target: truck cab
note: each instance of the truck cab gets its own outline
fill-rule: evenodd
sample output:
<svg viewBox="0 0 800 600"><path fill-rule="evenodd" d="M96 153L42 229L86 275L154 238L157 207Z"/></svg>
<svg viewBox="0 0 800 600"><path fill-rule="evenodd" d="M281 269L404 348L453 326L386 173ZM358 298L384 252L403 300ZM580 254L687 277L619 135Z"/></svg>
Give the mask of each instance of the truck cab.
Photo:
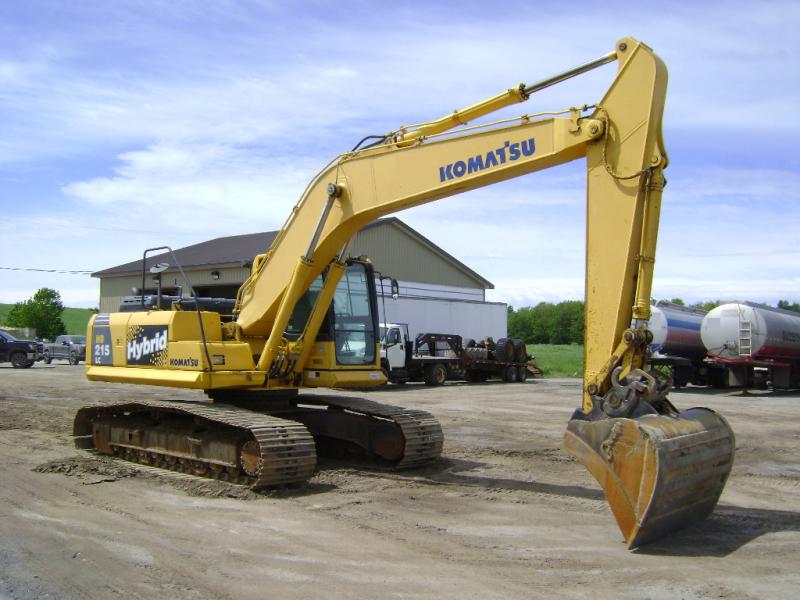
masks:
<svg viewBox="0 0 800 600"><path fill-rule="evenodd" d="M29 368L42 357L41 350L41 343L27 340L18 340L12 335L4 331L0 331L0 362L10 362L14 368Z"/></svg>
<svg viewBox="0 0 800 600"><path fill-rule="evenodd" d="M380 324L381 340L381 367L390 382L402 384L411 381L423 381L430 386L442 385L449 379L462 378L463 374L461 367L461 337L457 335L428 333L419 334L413 342L410 338L408 324L398 323Z"/></svg>
<svg viewBox="0 0 800 600"><path fill-rule="evenodd" d="M86 361L86 336L80 335L58 335L53 343L46 344L44 348L44 363L49 364L55 359L66 360L72 365L77 365L81 361Z"/></svg>
<svg viewBox="0 0 800 600"><path fill-rule="evenodd" d="M381 354L381 365L387 375L393 371L399 369L405 369L412 355L413 351L412 343L410 342L408 324L394 323L380 323L380 330Z"/></svg>

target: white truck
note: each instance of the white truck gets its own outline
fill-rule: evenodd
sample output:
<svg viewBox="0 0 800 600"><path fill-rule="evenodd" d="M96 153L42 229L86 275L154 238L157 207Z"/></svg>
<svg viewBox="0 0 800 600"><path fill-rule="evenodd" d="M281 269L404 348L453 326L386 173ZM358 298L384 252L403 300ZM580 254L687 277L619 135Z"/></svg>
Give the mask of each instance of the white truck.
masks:
<svg viewBox="0 0 800 600"><path fill-rule="evenodd" d="M401 384L411 381L422 381L431 386L443 385L447 380L465 380L471 382L483 382L492 377L496 377L508 382L524 382L530 373L540 373L536 367L527 363L534 357L528 355L523 341L502 338L489 347L481 347L472 340L463 343L461 336L453 334L422 333L411 342L408 325L403 323L382 323L380 327L381 339L381 366L389 382Z"/></svg>

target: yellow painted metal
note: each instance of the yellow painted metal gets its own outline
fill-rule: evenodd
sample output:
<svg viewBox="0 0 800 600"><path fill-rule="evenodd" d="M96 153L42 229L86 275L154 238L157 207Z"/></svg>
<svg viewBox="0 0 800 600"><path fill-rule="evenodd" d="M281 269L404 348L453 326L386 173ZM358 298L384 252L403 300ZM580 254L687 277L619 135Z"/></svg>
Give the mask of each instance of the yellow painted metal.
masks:
<svg viewBox="0 0 800 600"><path fill-rule="evenodd" d="M320 370L324 371L351 370L355 373L367 374L372 371L380 371L380 344L376 343L374 354L376 358L375 363L371 365L349 366L337 364L335 343L332 341L315 341L311 346L309 352L309 356L305 362L305 370ZM366 374L364 382L365 386L370 386L373 379Z"/></svg>
<svg viewBox="0 0 800 600"><path fill-rule="evenodd" d="M113 348L113 365L121 367L128 365L126 359L129 339L137 328L148 326L161 326L167 328L168 336L168 347L177 341L187 341L202 348L200 330L197 312L169 311L159 311L120 313L113 313L109 314L110 343ZM211 312L200 312L209 347L212 343L221 341L221 326L219 313ZM92 316L87 328L87 339L91 340L93 328L96 316ZM87 351L87 364L91 363L91 347ZM248 365L241 368L252 368L252 358Z"/></svg>
<svg viewBox="0 0 800 600"><path fill-rule="evenodd" d="M629 548L639 546L706 517L716 505L732 467L735 443L733 432L723 418L710 410L699 408L683 412L680 416L647 415L636 419L621 418L596 421L570 420L564 439L564 448L586 467L601 486Z"/></svg>
<svg viewBox="0 0 800 600"><path fill-rule="evenodd" d="M239 370L207 372L194 370L136 367L125 367L86 365L86 375L89 380L110 382L127 383L206 390L215 389L244 388L251 388L256 389L261 387L265 376L264 372Z"/></svg>
<svg viewBox="0 0 800 600"><path fill-rule="evenodd" d="M313 267L308 272L304 288L328 265L342 246L365 225L387 214L577 159L585 155L587 144L602 135L602 122L587 123L578 131L572 131L569 117L522 123L460 137L441 139L407 147L386 146L344 156L335 165L316 177L313 184L293 211L292 215L271 247L260 273L246 284L241 298L238 322L244 335L265 335L271 330L285 287L276 282L290 282L296 258L307 245L328 198L327 185L335 182L343 188L342 195L332 209L312 258ZM534 139L535 153L457 178L441 180L440 167L500 149L506 151L506 143L520 145Z"/></svg>
<svg viewBox="0 0 800 600"><path fill-rule="evenodd" d="M211 358L214 370L235 370L252 371L256 369L249 344L235 341L227 341L223 342L207 342L208 353ZM174 369L203 370L210 370L204 350L203 342L196 340L186 340L184 341L168 342L167 349L168 359L164 367Z"/></svg>
<svg viewBox="0 0 800 600"><path fill-rule="evenodd" d="M379 387L386 384L387 380L382 371L375 369L343 370L339 369L333 370L320 370L308 369L303 372L303 387L310 387L337 388L358 388Z"/></svg>
<svg viewBox="0 0 800 600"><path fill-rule="evenodd" d="M587 156L587 246L586 383L594 381L630 322L633 305L648 304L650 299L635 298L637 273L639 290L644 292L652 278L652 251L657 226L660 190L643 187L645 173L652 182L661 180L660 170L667 162L661 139L661 119L666 91L666 67L646 46L632 39L623 39L617 44L618 74L590 119L560 118L541 119L407 146L385 145L342 156L314 179L266 256L258 276L248 283L241 299L238 323L244 335L262 336L271 331L286 288L276 282L296 281L290 266L307 243L328 201L328 184L337 183L344 191L331 211L300 288L305 290L347 240L366 224L386 214ZM456 177L447 177L448 166L497 150L533 140L535 153ZM584 410L589 412L591 399L585 395ZM496 97L476 106L494 106ZM600 394L608 385L607 378L600 382ZM647 227L642 227L647 203ZM641 366L638 358L631 366Z"/></svg>
<svg viewBox="0 0 800 600"><path fill-rule="evenodd" d="M307 289L312 279L308 275L312 270L312 263L301 256L296 262L295 268L291 276L285 280L289 283L281 297L281 303L266 344L257 364L258 369L264 371L269 370L272 364L278 356L279 350L284 343L283 335L295 306Z"/></svg>
<svg viewBox="0 0 800 600"><path fill-rule="evenodd" d="M645 188L645 198L643 230L639 255L639 270L635 303L633 309L633 319L640 321L648 321L651 315L651 295L660 212L662 191L665 184L663 170L659 168L649 173L644 182Z"/></svg>
<svg viewBox="0 0 800 600"><path fill-rule="evenodd" d="M642 300L636 298L637 275L652 280L652 265L640 271L639 253L644 235L655 237L646 244L654 253L656 230L643 230L646 192L642 185L649 169L659 173L666 161L661 132L662 118L666 95L667 72L663 62L644 45L626 38L618 43L619 67L617 76L599 105L598 115L608 117L604 140L588 147L587 168L586 284L583 412L591 413L592 401L588 386L595 384L600 395L610 387L607 373L602 379L598 376L631 322L633 306ZM649 223L658 227L657 202L649 205ZM650 282L640 282L640 291L649 291ZM632 366L640 368L643 356Z"/></svg>
<svg viewBox="0 0 800 600"><path fill-rule="evenodd" d="M111 366L100 366L87 364L86 375L89 380L124 383L137 383L151 385L198 389L205 389L208 379L208 372L181 369L174 371L168 369L158 368Z"/></svg>
<svg viewBox="0 0 800 600"><path fill-rule="evenodd" d="M129 325L136 324L153 324L164 323L169 325L169 341L192 340L201 340L201 334L197 311L152 311L148 313L129 313L138 316L130 318ZM221 341L222 337L220 317L219 313L209 312L201 312L204 333L207 342ZM146 315L146 317L139 317L139 315Z"/></svg>
<svg viewBox="0 0 800 600"><path fill-rule="evenodd" d="M456 110L452 113L432 122L419 125L401 128L395 138L398 146L403 146L414 140L447 131L460 125L465 125L471 121L516 103L522 103L529 98L523 91L523 85L516 88L511 88L493 97L461 110Z"/></svg>
<svg viewBox="0 0 800 600"><path fill-rule="evenodd" d="M324 319L336 290L337 286L346 270L346 265L338 261L334 261L327 272L324 283L317 297L303 332L299 340L300 347L293 371L295 375L301 374L308 364L309 357L314 347L316 336Z"/></svg>

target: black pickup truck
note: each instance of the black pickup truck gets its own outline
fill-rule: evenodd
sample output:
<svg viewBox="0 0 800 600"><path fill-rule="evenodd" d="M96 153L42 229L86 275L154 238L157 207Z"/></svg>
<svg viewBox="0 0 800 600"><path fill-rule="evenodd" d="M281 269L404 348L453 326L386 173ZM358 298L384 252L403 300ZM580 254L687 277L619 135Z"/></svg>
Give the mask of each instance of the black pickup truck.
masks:
<svg viewBox="0 0 800 600"><path fill-rule="evenodd" d="M10 362L14 368L30 368L38 360L42 359L42 344L38 342L26 340L18 340L10 334L0 330L0 363L5 362Z"/></svg>

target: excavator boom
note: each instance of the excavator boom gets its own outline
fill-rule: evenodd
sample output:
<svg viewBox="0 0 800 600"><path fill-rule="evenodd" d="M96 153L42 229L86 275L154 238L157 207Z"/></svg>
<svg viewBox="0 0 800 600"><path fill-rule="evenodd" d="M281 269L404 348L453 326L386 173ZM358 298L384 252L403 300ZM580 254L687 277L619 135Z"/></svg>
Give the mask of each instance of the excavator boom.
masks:
<svg viewBox="0 0 800 600"><path fill-rule="evenodd" d="M583 399L568 425L564 447L586 466L602 486L626 541L633 547L679 528L713 510L733 461L733 434L725 421L707 408L680 412L666 399L672 383L645 370L650 335L647 329L658 226L667 157L661 134L667 82L667 68L648 46L626 37L607 55L536 84L519 86L429 123L399 128L372 145L338 156L313 178L268 251L255 259L250 278L240 287L233 323L200 328L201 341L184 316L179 334L177 317L170 317L168 348L179 347L197 357L194 371L157 365L144 368L115 360L86 366L89 378L201 388L220 398L234 388L268 391L322 385L320 371L336 386L365 386L383 383L376 351L358 365L333 361L327 370L310 370L310 361L323 362L324 343L316 345L339 281L350 281L346 265L348 242L365 225L388 214L585 157L587 184L585 351ZM471 122L504 107L527 100L534 92L615 60L619 68L604 98L594 105L470 126ZM394 437L371 433L364 445L382 448L400 464L421 463L402 459L401 421L411 416L394 412L399 424ZM429 458L441 451L441 431L427 417L416 415L413 436L430 440L422 456ZM289 340L286 333L313 285L315 294L299 334ZM168 319L157 315L138 318L142 327L155 327ZM320 415L296 417L313 429ZM366 415L382 415L378 408L359 405ZM87 432L91 418L83 416L81 429ZM357 427L351 432L353 439L362 437Z"/></svg>

